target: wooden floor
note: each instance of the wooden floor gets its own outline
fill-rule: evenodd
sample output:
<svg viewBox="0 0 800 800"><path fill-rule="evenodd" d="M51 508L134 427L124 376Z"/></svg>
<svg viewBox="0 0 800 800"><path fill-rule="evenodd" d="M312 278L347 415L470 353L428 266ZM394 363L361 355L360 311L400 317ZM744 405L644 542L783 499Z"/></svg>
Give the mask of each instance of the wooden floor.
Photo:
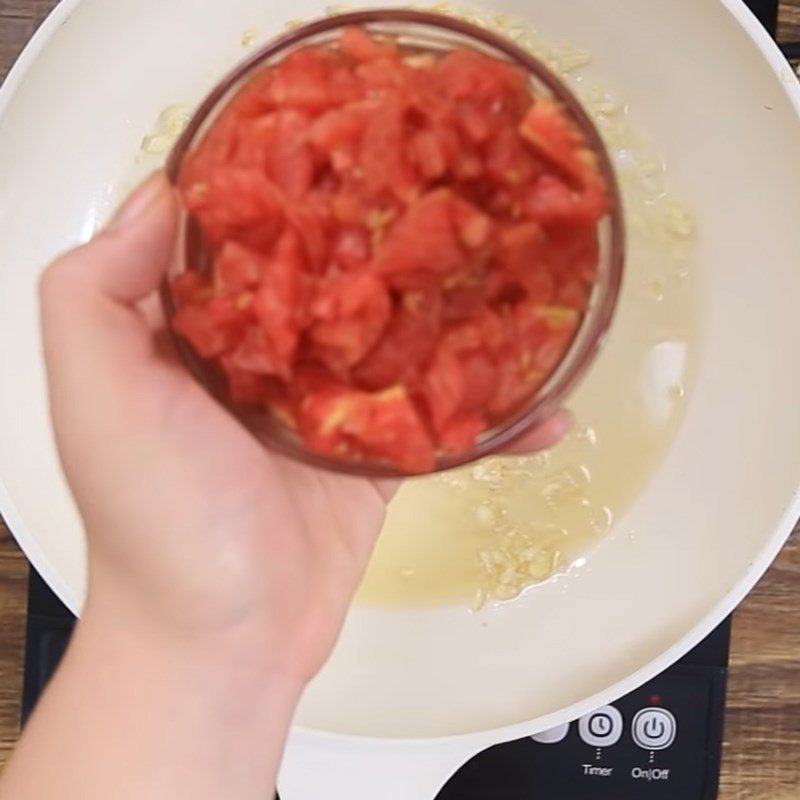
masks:
<svg viewBox="0 0 800 800"><path fill-rule="evenodd" d="M784 0L781 4L779 18L779 24L778 37L780 41L789 42L800 42L800 0Z"/></svg>
<svg viewBox="0 0 800 800"><path fill-rule="evenodd" d="M800 796L800 533L795 535L769 573L736 614L734 626L721 800L797 800ZM27 568L23 558L0 521L0 766L5 762L17 738L25 612ZM56 4L54 0L0 0L0 80L5 76L14 58L46 13ZM783 3L779 36L785 41L800 41L800 0Z"/></svg>
<svg viewBox="0 0 800 800"><path fill-rule="evenodd" d="M0 764L4 764L16 739L19 723L19 709L22 680L22 660L26 607L27 563L17 548L6 528L0 523Z"/></svg>

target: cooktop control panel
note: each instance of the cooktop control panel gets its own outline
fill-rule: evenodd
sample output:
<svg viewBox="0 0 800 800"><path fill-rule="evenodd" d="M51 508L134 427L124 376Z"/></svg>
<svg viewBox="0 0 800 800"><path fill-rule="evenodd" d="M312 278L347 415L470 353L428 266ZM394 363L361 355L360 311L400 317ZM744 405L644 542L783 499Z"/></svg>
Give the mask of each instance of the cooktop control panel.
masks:
<svg viewBox="0 0 800 800"><path fill-rule="evenodd" d="M573 722L530 738L489 749L461 769L440 794L438 800L714 800L718 789L730 625L728 621L682 661L647 684L617 702L598 709Z"/></svg>

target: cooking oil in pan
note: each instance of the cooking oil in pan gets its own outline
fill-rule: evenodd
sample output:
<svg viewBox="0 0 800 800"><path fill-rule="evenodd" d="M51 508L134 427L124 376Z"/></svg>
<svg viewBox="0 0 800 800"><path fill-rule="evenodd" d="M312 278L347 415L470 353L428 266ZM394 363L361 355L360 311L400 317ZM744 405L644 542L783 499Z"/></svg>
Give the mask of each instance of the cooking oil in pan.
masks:
<svg viewBox="0 0 800 800"><path fill-rule="evenodd" d="M695 368L698 346L698 282L693 263L695 232L694 216L668 190L666 162L629 124L627 106L609 89L566 75L594 117L614 157L624 196L629 239L625 284L611 335L591 372L569 404L577 420L573 432L555 450L526 458L492 459L454 473L408 482L391 506L389 516L358 598L363 606L414 607L461 603L477 608L488 602L514 599L527 587L565 571L623 515L654 473L678 431Z"/></svg>

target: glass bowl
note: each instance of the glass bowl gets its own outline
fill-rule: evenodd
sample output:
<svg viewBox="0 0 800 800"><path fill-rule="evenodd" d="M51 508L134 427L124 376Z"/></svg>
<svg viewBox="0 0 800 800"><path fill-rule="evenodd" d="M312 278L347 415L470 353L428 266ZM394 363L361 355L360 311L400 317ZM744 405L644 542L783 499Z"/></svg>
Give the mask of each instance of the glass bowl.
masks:
<svg viewBox="0 0 800 800"><path fill-rule="evenodd" d="M558 99L578 125L591 149L595 152L611 199L611 211L597 224L600 249L598 277L581 324L567 352L546 382L524 406L483 434L472 449L458 454L438 454L434 472L451 469L503 450L555 413L578 383L596 356L612 321L622 283L625 249L625 235L621 197L612 162L598 131L577 98L557 76L537 58L500 35L464 21L433 12L399 9L359 11L331 16L310 23L280 35L235 68L211 92L194 115L168 159L167 175L177 185L184 157L192 150L237 92L259 70L276 63L298 48L334 42L344 27L357 24L376 34L395 37L400 45L419 51L445 52L457 48L468 48L519 65L529 74L533 93ZM308 450L297 433L265 410L252 411L232 406L226 399L226 379L218 366L199 357L183 338L173 333L181 357L199 382L270 449L314 466L338 472L371 477L398 477L402 474L386 462L342 460ZM176 259L161 292L166 318L170 321L177 308L168 281L185 269L207 270L210 263L197 227L184 210Z"/></svg>

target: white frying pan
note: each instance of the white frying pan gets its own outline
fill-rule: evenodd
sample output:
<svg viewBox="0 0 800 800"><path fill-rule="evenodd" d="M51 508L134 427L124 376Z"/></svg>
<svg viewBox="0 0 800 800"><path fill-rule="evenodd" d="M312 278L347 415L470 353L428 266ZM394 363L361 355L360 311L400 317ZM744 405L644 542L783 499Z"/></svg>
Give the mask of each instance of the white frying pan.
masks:
<svg viewBox="0 0 800 800"><path fill-rule="evenodd" d="M640 122L662 146L676 179L698 214L702 345L697 379L682 429L657 473L613 534L590 555L587 566L508 605L473 616L456 607L425 611L354 611L336 654L303 703L281 780L285 799L429 800L457 767L486 746L548 729L616 699L664 669L701 639L740 602L779 551L800 511L800 314L800 88L774 46L739 0L493 0L493 7L517 14L554 39L567 39L594 54L600 72L621 88ZM47 420L37 326L35 283L40 267L56 252L87 237L107 212L142 138L163 107L178 100L193 102L241 53L242 31L276 32L288 18L316 16L323 9L312 0L64 0L24 54L0 94L0 360L5 378L0 391L0 509L25 551L66 604L78 611L84 591L84 552L78 519L59 472Z"/></svg>

